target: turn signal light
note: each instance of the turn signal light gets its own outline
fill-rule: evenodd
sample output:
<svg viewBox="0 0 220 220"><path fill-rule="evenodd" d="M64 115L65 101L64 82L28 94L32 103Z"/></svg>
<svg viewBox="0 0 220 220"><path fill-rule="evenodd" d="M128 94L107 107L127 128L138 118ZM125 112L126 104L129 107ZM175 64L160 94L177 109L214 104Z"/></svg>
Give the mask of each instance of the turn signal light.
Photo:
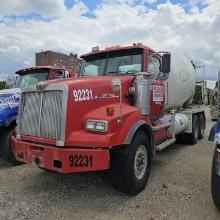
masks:
<svg viewBox="0 0 220 220"><path fill-rule="evenodd" d="M106 109L106 113L109 117L110 116L114 115L115 109L113 106L109 106L111 107L107 107Z"/></svg>

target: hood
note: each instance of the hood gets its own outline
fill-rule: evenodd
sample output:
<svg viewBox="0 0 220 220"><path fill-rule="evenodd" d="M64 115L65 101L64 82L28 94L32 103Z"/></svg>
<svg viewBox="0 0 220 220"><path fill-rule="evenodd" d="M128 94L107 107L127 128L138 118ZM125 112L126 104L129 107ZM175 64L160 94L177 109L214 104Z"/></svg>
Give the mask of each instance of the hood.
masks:
<svg viewBox="0 0 220 220"><path fill-rule="evenodd" d="M81 78L67 81L66 83L69 89L68 96L67 112L67 116L68 120L72 121L73 123L67 123L67 130L66 134L69 135L68 132L79 130L84 130L85 122L86 117L89 113L91 117L92 112L102 108L102 110L99 110L97 115L94 112L94 117L91 119L98 119L103 118L103 114L106 118L106 106L113 105L117 103L119 104L119 91L115 92L112 89L112 79L116 78L121 80L122 88L122 102L127 102L127 96L130 85L133 77L129 76L119 77L103 77L99 76L101 77ZM81 122L75 123L74 122L79 120L79 118ZM116 98L110 98L112 97L118 97Z"/></svg>

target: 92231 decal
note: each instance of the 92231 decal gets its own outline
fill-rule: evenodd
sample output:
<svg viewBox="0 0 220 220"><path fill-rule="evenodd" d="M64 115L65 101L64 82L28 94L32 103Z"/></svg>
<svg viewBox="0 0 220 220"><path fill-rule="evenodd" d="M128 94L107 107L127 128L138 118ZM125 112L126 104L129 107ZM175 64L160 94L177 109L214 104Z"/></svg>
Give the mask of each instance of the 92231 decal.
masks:
<svg viewBox="0 0 220 220"><path fill-rule="evenodd" d="M75 89L77 90L73 90L73 95L75 103L76 102L86 101L93 100L93 93L92 89Z"/></svg>

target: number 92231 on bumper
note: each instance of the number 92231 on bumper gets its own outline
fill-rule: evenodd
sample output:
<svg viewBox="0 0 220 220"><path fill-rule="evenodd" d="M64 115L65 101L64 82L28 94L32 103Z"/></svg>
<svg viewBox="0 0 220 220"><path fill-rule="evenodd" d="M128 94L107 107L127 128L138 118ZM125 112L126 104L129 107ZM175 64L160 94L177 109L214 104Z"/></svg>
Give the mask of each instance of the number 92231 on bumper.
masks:
<svg viewBox="0 0 220 220"><path fill-rule="evenodd" d="M105 170L109 169L110 165L110 157L109 150L105 149L95 149L63 148L59 148L55 146L43 146L40 144L34 144L26 142L19 141L12 135L12 141L14 153L17 160L21 162L28 163L36 163L38 167L45 169L51 170L62 173L72 173L92 171Z"/></svg>

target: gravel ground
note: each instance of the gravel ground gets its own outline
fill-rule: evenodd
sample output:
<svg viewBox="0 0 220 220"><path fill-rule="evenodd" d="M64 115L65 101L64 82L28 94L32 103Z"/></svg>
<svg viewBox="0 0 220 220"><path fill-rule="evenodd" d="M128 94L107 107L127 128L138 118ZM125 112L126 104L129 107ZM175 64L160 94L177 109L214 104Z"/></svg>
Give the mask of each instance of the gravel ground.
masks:
<svg viewBox="0 0 220 220"><path fill-rule="evenodd" d="M198 142L195 146L174 144L162 152L157 152L156 158L153 164L151 173L147 187L143 192L134 197L126 195L117 191L112 187L107 173L103 172L69 175L65 175L47 172L39 169L34 165L23 165L14 167L0 158L0 220L9 219L22 219L26 220L31 219L102 219L106 220L115 219L143 219L147 220L168 219L196 219L200 220L204 219L209 220L220 219L220 212L215 208L211 198L210 187L210 176L212 153L214 148L214 144L207 141L208 135L212 122L208 120L204 139Z"/></svg>

